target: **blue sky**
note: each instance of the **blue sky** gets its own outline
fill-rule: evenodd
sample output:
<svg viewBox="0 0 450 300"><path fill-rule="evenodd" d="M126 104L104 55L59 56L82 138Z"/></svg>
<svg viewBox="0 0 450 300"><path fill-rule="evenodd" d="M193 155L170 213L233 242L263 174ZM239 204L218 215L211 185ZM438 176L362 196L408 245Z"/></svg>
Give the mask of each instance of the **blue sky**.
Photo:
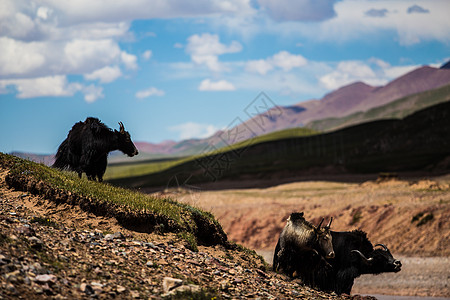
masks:
<svg viewBox="0 0 450 300"><path fill-rule="evenodd" d="M54 153L74 123L90 116L98 117L111 128L117 128L121 120L135 141L157 142L207 136L226 127L237 118L246 119L244 109L260 92L264 92L278 105L289 105L320 97L333 90L357 80L373 85L381 85L422 65L438 66L450 59L450 1L298 0L198 0L194 1L176 0L159 1L139 0L79 0L75 1L41 0L32 1L2 0L0 4L0 152L20 151L46 154Z"/></svg>

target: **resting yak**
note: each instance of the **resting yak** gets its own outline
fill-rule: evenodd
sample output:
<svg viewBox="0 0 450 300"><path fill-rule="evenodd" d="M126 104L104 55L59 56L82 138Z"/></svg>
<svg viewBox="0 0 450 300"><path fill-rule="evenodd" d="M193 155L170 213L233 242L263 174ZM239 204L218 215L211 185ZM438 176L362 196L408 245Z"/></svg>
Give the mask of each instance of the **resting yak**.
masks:
<svg viewBox="0 0 450 300"><path fill-rule="evenodd" d="M280 235L275 251L273 261L273 270L284 273L292 277L299 276L306 283L313 283L314 280L312 271L318 266L322 265L326 266L327 264L323 257L332 258L335 256L332 245L332 238L330 233L331 219L327 226L321 228L323 221L316 227L304 219L303 212L299 213L292 213L288 219L286 224ZM318 264L322 261L322 264Z"/></svg>
<svg viewBox="0 0 450 300"><path fill-rule="evenodd" d="M119 150L131 157L139 153L132 141L129 133L125 131L123 123L119 121L120 131L110 129L97 118L88 117L84 122L79 122L74 125L70 131L67 137L61 144L58 149L53 167L61 169L67 169L77 172L80 178L85 172L89 180L94 180L97 178L101 182L107 166L107 157L110 151Z"/></svg>
<svg viewBox="0 0 450 300"><path fill-rule="evenodd" d="M366 233L360 230L355 230L350 232L339 232L331 231L333 248L335 252L335 258L327 261L332 265L330 269L328 264L321 262L321 266L314 271L315 287L325 291L350 294L355 279L363 274L379 274L385 272L399 272L402 265L400 261L395 259L385 245L381 244L373 245L368 239Z"/></svg>

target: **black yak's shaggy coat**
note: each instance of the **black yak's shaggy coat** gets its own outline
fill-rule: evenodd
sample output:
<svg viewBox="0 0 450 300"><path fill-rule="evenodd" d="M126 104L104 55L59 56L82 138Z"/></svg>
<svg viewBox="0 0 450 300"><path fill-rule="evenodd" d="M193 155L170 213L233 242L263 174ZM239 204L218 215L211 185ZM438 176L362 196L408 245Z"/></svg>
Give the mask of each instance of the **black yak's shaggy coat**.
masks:
<svg viewBox="0 0 450 300"><path fill-rule="evenodd" d="M129 133L124 128L123 124L119 121L120 131L110 129L98 119L90 117L83 122L79 122L74 125L66 138L59 147L53 167L61 169L67 169L77 172L80 178L83 172L87 174L88 179L93 180L97 179L101 182L107 166L107 157L110 151L119 150L131 157L139 153L132 141Z"/></svg>
<svg viewBox="0 0 450 300"><path fill-rule="evenodd" d="M306 284L314 285L314 278L313 270L320 265L321 260L326 264L324 257L330 258L334 257L334 253L332 245L332 238L330 233L331 219L327 226L320 228L323 221L316 227L304 219L303 213L292 213L288 219L286 225L281 233L277 244L275 250L273 262L273 270L295 277L300 277Z"/></svg>
<svg viewBox="0 0 450 300"><path fill-rule="evenodd" d="M332 268L327 264L317 268L314 272L315 284L317 288L326 291L335 292L339 294L343 293L350 294L355 279L363 274L379 274L385 272L397 272L401 270L402 263L393 257L388 248L382 244L372 245L365 232L359 230L355 230L350 232L339 232L331 231L333 247L335 254L335 258L328 261Z"/></svg>

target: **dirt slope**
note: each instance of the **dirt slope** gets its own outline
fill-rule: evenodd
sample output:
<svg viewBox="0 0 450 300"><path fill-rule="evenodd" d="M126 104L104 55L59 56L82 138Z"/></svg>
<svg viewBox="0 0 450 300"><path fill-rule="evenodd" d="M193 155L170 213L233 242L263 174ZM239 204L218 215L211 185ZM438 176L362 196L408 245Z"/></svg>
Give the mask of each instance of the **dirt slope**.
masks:
<svg viewBox="0 0 450 300"><path fill-rule="evenodd" d="M349 181L362 183L342 183L347 177L339 175L329 175L329 181L307 181L285 184L269 188L190 192L185 190L171 191L181 200L211 211L221 223L229 238L258 251L270 262L279 235L289 214L294 211L304 211L307 219L317 224L323 216L327 220L333 216L332 230L343 231L361 229L367 232L369 239L374 243L384 243L390 248L394 256L400 259L403 263L402 271L395 274L384 274L376 276L364 275L356 280L352 292L366 294L380 294L410 296L450 297L450 288L448 284L450 261L450 176L430 179L418 178L385 181L367 180L367 175L360 180L356 177L347 175Z"/></svg>
<svg viewBox="0 0 450 300"><path fill-rule="evenodd" d="M83 211L76 206L62 204L58 205L51 201L22 192L15 191L7 187L4 180L6 171L0 169L0 299L142 299L160 299L164 297L170 299L175 293L185 292L184 296L175 299L187 299L192 296L198 299L243 299L254 298L277 299L349 299L349 296L341 297L320 292L303 286L300 282L288 280L286 277L267 271L261 259L253 252L226 249L221 246L211 247L199 247L199 252L193 252L186 247L186 242L173 234L162 235L138 233L124 229L114 219L99 217Z"/></svg>
<svg viewBox="0 0 450 300"><path fill-rule="evenodd" d="M332 230L339 231L361 229L367 232L370 239L375 243L384 243L395 253L405 255L436 256L450 256L450 225L448 221L450 216L450 177L444 177L436 180L422 179L378 181L369 181L362 183L344 183L328 181L304 182L285 184L269 188L213 191L205 191L192 194L179 194L178 199L211 211L219 220L230 238L253 249L273 249L289 214L294 211L304 211L306 218L317 224L323 216L326 220L333 216Z"/></svg>

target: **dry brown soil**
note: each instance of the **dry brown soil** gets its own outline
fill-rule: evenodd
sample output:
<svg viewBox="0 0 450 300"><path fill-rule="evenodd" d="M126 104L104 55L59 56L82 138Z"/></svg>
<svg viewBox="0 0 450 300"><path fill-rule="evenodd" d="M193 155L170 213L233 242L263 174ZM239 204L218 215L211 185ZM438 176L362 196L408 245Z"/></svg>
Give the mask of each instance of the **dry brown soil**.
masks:
<svg viewBox="0 0 450 300"><path fill-rule="evenodd" d="M180 291L191 292L195 296L201 297L202 290L204 298L233 299L374 299L369 297L328 294L306 287L298 280L293 280L268 270L259 256L250 251L228 249L222 246L208 247L199 246L199 251L192 251L186 241L175 234L153 234L139 233L125 229L113 218L100 217L84 211L77 206L57 204L51 200L9 188L4 179L7 172L0 168L0 299L161 299ZM181 296L176 299L191 299Z"/></svg>
<svg viewBox="0 0 450 300"><path fill-rule="evenodd" d="M361 183L342 183L337 176L335 181L306 181L283 184L269 188L233 189L214 191L185 190L181 189L167 191L179 200L212 212L220 222L231 239L248 247L268 254L268 261L287 218L292 211L304 211L307 219L316 224L323 218L327 220L333 216L332 230L343 231L358 229L366 231L373 244L380 243L387 245L393 254L403 260L403 271L396 274L386 274L377 276L367 275L362 276L357 280L352 293L360 293L450 297L450 221L450 175L432 178L399 179L384 181L368 181Z"/></svg>

